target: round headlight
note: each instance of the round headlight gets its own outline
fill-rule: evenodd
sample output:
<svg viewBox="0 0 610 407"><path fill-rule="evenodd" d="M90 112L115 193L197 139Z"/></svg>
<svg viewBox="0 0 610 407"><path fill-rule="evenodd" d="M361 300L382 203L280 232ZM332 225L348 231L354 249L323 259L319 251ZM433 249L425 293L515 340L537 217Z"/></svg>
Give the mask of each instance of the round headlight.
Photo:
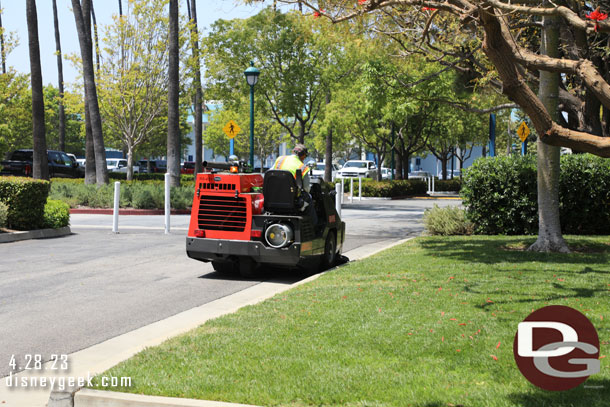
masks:
<svg viewBox="0 0 610 407"><path fill-rule="evenodd" d="M266 229L265 236L265 240L271 247L276 248L281 248L286 246L293 241L293 236L294 236L292 228L290 226L283 224L273 224Z"/></svg>

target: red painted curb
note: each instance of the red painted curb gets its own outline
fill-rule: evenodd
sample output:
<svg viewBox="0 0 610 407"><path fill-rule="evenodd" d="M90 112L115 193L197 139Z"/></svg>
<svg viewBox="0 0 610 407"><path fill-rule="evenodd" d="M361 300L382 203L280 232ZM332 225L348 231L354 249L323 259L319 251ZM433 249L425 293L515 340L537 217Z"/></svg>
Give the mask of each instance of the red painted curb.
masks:
<svg viewBox="0 0 610 407"><path fill-rule="evenodd" d="M119 215L164 215L164 210L156 209L119 209ZM74 208L69 210L71 214L94 214L113 215L113 209L101 208ZM171 210L171 215L191 215L191 209L181 209L179 210Z"/></svg>

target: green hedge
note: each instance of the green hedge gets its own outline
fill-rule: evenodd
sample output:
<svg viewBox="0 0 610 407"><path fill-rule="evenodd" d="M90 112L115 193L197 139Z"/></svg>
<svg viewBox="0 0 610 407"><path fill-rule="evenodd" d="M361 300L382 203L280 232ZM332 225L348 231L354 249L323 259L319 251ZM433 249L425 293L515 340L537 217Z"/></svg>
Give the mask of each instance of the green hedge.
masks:
<svg viewBox="0 0 610 407"><path fill-rule="evenodd" d="M440 235L444 236L459 235L470 235L473 231L473 225L467 218L464 209L456 206L439 207L438 205L434 204L433 208L425 210L423 220L427 234L432 235Z"/></svg>
<svg viewBox="0 0 610 407"><path fill-rule="evenodd" d="M474 223L476 233L487 234L537 234L538 228L536 157L532 156L501 157L478 159L465 173L461 192L467 211L468 218ZM610 230L610 160L590 155L565 155L561 157L559 189L560 215L563 234L607 234Z"/></svg>
<svg viewBox="0 0 610 407"><path fill-rule="evenodd" d="M421 180L389 180L377 181L369 179L362 179L362 196L367 197L399 197L419 195L425 195L427 191L427 185L425 181ZM350 192L350 180L345 178L344 187L344 192ZM354 178L354 194L358 195L358 180ZM341 179L335 181L335 183L340 183Z"/></svg>
<svg viewBox="0 0 610 407"><path fill-rule="evenodd" d="M460 192L462 183L459 178L453 178L455 179L441 180L436 179L434 187L436 192Z"/></svg>
<svg viewBox="0 0 610 407"><path fill-rule="evenodd" d="M22 230L41 229L44 225L44 209L49 191L50 185L49 181L39 180L22 177L0 177L0 201L8 206L7 227L11 229Z"/></svg>
<svg viewBox="0 0 610 407"><path fill-rule="evenodd" d="M85 206L96 208L112 208L114 203L114 182L104 186L86 185L82 182L74 182L77 180L52 179L50 197L65 202L71 207ZM164 205L164 185L162 181L127 181L121 182L120 207L124 208L149 209L162 209ZM186 209L191 207L194 193L194 181L184 182L180 187L172 187L170 192L171 196L171 208L176 209Z"/></svg>
<svg viewBox="0 0 610 407"><path fill-rule="evenodd" d="M8 206L0 201L0 228L4 228L7 226L8 210Z"/></svg>
<svg viewBox="0 0 610 407"><path fill-rule="evenodd" d="M133 175L133 180L142 181L164 181L164 173L138 173ZM125 173L111 172L108 177L112 180L127 180L127 174ZM191 174L180 174L181 183L186 182L190 182L194 181L194 176Z"/></svg>
<svg viewBox="0 0 610 407"><path fill-rule="evenodd" d="M69 225L70 213L70 209L69 205L61 201L57 200L48 199L44 209L44 228L51 228L55 229L67 226Z"/></svg>

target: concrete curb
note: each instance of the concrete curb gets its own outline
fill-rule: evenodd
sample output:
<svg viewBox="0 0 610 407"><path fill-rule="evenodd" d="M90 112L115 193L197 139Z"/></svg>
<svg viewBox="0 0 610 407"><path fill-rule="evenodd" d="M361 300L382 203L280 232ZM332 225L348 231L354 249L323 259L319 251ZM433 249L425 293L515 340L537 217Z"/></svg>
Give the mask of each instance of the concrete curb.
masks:
<svg viewBox="0 0 610 407"><path fill-rule="evenodd" d="M117 407L255 407L257 406L214 401L164 397L154 396L138 395L127 393L123 393L103 391L87 389L82 389L75 394L74 401L74 406L83 407L81 406L94 407L106 407L110 406Z"/></svg>
<svg viewBox="0 0 610 407"><path fill-rule="evenodd" d="M19 231L0 234L0 243L8 243L18 241L34 239L40 239L60 237L70 235L71 231L69 226L56 229L43 229L28 231Z"/></svg>
<svg viewBox="0 0 610 407"><path fill-rule="evenodd" d="M206 321L236 311L244 306L259 303L280 293L315 280L333 269L317 274L290 285L284 285L273 283L263 283L232 295L190 310L134 331L145 331L158 324L167 325L172 325L170 331L165 331L154 339L149 338L135 347L135 340L121 339L130 333L109 340L92 348L103 348L107 343L118 342L112 346L122 350L119 356L111 362L102 356L96 354L97 358L105 359L103 363L93 363L94 369L98 373L109 368L120 361L125 360L146 347L155 346L172 337L190 330L202 324ZM159 397L88 389L84 388L74 392L73 404L52 404L53 399L61 398L62 403L66 402L65 391L60 398L52 391L48 407L169 407L253 407L248 405L223 402L179 398ZM349 251L344 254L354 261L363 259L406 242L415 237L410 237L396 241L392 239L379 242ZM255 294L234 302L233 297L244 297L243 292L255 291ZM202 309L207 309L208 316L202 316ZM268 286L263 294L261 289L264 284ZM83 350L73 355L75 360L78 354L88 350ZM93 360L88 360L88 365L91 366Z"/></svg>

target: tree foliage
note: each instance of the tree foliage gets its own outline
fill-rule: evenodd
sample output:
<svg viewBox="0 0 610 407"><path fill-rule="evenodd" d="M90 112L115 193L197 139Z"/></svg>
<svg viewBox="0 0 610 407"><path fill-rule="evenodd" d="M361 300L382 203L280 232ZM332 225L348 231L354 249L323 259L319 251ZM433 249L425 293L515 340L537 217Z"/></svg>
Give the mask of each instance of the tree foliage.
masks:
<svg viewBox="0 0 610 407"><path fill-rule="evenodd" d="M369 14L375 16L377 29L386 32L403 45L405 54L419 53L465 73L473 80L482 80L498 86L506 96L520 106L531 119L537 132L545 143L593 153L606 158L610 155L610 113L610 93L607 38L610 31L610 22L591 19L592 13L597 6L608 7L604 2L583 3L571 1L540 6L523 5L494 0L463 0L444 2L415 0L346 2L339 0L330 0L317 3L303 2L311 9L335 22L354 19L358 20ZM560 99L561 107L568 115L567 123L560 114L555 121L536 94L539 70L561 73ZM539 54L540 22L543 16L557 16L561 21L560 54L554 58Z"/></svg>
<svg viewBox="0 0 610 407"><path fill-rule="evenodd" d="M251 60L262 71L255 91L263 95L272 116L295 141L304 142L312 127L325 101L326 91L323 74L325 69L334 62L335 58L341 47L335 42L319 42L320 32L310 21L304 21L298 13L283 13L267 8L255 16L244 20L218 20L212 25L210 34L204 41L208 99L220 100L226 108L236 110L236 106L249 91L243 73Z"/></svg>
<svg viewBox="0 0 610 407"><path fill-rule="evenodd" d="M131 0L128 4L127 13L122 16L114 15L112 24L106 27L103 38L104 44L103 55L104 62L99 73L98 85L100 98L100 105L106 127L112 135L117 136L125 147L128 158L128 179L132 180L135 149L161 127L164 127L164 121L155 119L167 116L168 68L168 20L165 10L168 1L153 1Z"/></svg>

